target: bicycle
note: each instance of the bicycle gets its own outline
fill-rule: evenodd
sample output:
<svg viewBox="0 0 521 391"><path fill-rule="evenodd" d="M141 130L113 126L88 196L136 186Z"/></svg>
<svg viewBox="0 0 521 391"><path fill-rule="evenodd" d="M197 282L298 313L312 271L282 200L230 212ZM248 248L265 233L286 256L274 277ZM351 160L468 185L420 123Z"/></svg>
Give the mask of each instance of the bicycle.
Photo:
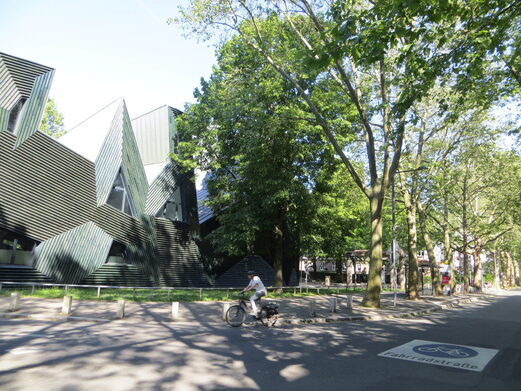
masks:
<svg viewBox="0 0 521 391"><path fill-rule="evenodd" d="M440 346L435 346L437 347L420 347L417 349L419 352L428 353L435 353L440 352L448 355L455 358L466 358L470 356L470 354L464 351L462 351L456 348L448 348Z"/></svg>
<svg viewBox="0 0 521 391"><path fill-rule="evenodd" d="M237 304L230 306L225 315L226 320L229 325L233 327L238 327L242 325L246 318L246 314L248 311L248 300L244 298L244 294L241 293ZM260 298L255 301L261 306L257 316L253 316L253 320L260 321L265 327L274 326L278 318L278 304L271 302L261 302Z"/></svg>

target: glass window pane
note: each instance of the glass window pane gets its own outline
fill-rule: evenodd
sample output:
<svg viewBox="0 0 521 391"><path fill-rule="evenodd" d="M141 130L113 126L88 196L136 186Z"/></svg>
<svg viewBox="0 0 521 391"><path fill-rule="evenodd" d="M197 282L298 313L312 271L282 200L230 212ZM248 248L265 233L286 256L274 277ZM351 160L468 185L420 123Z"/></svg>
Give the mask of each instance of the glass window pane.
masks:
<svg viewBox="0 0 521 391"><path fill-rule="evenodd" d="M0 264L9 264L11 263L12 253L12 249L10 249L0 248Z"/></svg>

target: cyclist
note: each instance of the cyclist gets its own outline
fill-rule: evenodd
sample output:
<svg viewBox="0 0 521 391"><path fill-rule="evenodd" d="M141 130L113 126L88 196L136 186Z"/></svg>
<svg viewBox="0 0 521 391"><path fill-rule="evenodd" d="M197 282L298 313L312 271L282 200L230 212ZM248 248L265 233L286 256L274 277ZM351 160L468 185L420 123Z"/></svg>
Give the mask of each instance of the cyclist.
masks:
<svg viewBox="0 0 521 391"><path fill-rule="evenodd" d="M247 287L246 287L240 292L243 293L255 289L255 293L250 298L252 310L249 315L257 316L258 310L255 301L261 297L266 295L267 293L266 289L260 278L256 276L254 271L248 271L247 274L250 281Z"/></svg>

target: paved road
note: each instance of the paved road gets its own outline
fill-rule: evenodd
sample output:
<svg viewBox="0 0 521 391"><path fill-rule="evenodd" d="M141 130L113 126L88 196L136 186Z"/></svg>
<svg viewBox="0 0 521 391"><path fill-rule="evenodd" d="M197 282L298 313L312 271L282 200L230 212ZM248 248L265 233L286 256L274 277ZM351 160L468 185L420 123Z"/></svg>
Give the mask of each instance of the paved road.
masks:
<svg viewBox="0 0 521 391"><path fill-rule="evenodd" d="M234 329L219 323L199 324L163 322L55 322L24 319L0 319L0 390L174 390L178 391L227 390L321 390L521 390L521 292L512 292L507 296L493 296L451 309L407 319L302 325L286 325L282 327L266 328L258 324ZM478 372L378 356L382 353L412 340L424 340L499 350L482 372Z"/></svg>

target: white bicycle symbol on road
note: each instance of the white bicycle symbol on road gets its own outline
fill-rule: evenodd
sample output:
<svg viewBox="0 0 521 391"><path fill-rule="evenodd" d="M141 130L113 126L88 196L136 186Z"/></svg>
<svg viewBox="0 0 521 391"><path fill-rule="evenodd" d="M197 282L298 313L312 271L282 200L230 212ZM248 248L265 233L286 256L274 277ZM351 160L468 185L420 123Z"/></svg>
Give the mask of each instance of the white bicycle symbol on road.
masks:
<svg viewBox="0 0 521 391"><path fill-rule="evenodd" d="M415 352L424 354L429 356L440 357L464 358L473 357L479 354L475 350L460 346L437 344L430 344L426 345L415 346L413 349Z"/></svg>

